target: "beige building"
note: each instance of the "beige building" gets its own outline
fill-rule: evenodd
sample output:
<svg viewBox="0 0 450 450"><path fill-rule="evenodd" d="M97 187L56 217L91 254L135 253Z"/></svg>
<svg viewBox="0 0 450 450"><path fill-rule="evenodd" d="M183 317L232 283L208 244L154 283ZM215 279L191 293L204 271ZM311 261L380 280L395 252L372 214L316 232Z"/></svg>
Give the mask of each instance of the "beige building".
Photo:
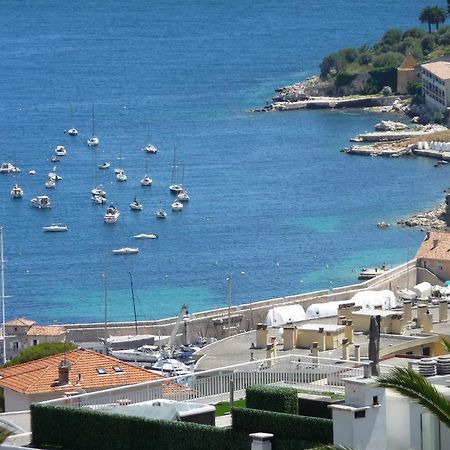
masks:
<svg viewBox="0 0 450 450"><path fill-rule="evenodd" d="M417 266L428 270L431 272L443 281L450 280L450 233L444 232L429 232L419 249L416 256L417 260Z"/></svg>
<svg viewBox="0 0 450 450"><path fill-rule="evenodd" d="M411 83L420 82L420 71L417 66L417 62L415 58L409 53L404 60L397 70L397 92L400 94L406 94L408 91L408 85Z"/></svg>
<svg viewBox="0 0 450 450"><path fill-rule="evenodd" d="M450 62L442 61L436 61L434 62L426 63L421 65L422 92L424 96L425 102L431 109L445 113L450 105Z"/></svg>

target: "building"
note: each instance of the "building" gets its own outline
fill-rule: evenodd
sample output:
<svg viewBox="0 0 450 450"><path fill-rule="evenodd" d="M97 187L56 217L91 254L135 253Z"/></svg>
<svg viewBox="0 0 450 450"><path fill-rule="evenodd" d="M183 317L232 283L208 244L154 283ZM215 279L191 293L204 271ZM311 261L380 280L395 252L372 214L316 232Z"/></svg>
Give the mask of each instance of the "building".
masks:
<svg viewBox="0 0 450 450"><path fill-rule="evenodd" d="M421 65L422 92L427 106L433 110L442 112L444 115L447 111L447 109L450 105L450 62L444 61L437 61L426 63Z"/></svg>
<svg viewBox="0 0 450 450"><path fill-rule="evenodd" d="M408 91L408 84L413 83L420 82L420 71L417 66L417 62L415 58L409 53L406 57L402 63L397 69L397 92L400 94L406 94Z"/></svg>
<svg viewBox="0 0 450 450"><path fill-rule="evenodd" d="M419 249L416 256L417 260L417 267L426 269L443 281L450 280L450 233L444 232L428 232L426 237Z"/></svg>
<svg viewBox="0 0 450 450"><path fill-rule="evenodd" d="M69 397L81 393L97 391L122 386L132 385L143 382L158 380L164 377L116 359L88 350L78 349L72 351L32 361L18 365L0 369L0 387L4 388L5 408L6 412L28 410L31 403L64 397Z"/></svg>
<svg viewBox="0 0 450 450"><path fill-rule="evenodd" d="M25 318L16 318L5 323L6 341L6 357L8 360L17 356L23 349L46 342L63 342L66 340L67 330L62 326L42 326L36 325L36 322Z"/></svg>

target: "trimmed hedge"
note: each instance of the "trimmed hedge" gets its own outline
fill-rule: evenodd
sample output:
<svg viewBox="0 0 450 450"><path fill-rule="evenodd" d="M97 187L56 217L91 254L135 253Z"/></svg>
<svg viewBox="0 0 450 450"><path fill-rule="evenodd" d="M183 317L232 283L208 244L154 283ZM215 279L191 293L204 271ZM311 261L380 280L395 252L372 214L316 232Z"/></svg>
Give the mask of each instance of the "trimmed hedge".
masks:
<svg viewBox="0 0 450 450"><path fill-rule="evenodd" d="M246 388L246 408L290 414L298 414L298 406L297 391L295 388L285 387L281 387L266 385L254 385Z"/></svg>
<svg viewBox="0 0 450 450"><path fill-rule="evenodd" d="M246 433L263 432L274 434L276 438L285 439L292 439L314 443L331 443L333 440L333 424L332 420L326 419L271 412L247 408L232 408L233 429L237 431Z"/></svg>
<svg viewBox="0 0 450 450"><path fill-rule="evenodd" d="M140 449L203 450L218 448L226 450L247 450L250 446L250 440L247 434L228 429L177 421L153 420L136 417L110 414L89 410L54 407L36 404L31 406L31 421L33 440L33 445L42 448L52 448L59 447L65 449L90 450L133 450Z"/></svg>

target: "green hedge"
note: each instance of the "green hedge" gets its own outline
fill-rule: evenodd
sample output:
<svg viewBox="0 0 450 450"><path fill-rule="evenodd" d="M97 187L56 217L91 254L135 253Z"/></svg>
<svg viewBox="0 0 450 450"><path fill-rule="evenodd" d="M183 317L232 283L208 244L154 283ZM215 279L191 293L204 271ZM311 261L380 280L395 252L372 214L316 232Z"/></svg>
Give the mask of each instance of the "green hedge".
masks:
<svg viewBox="0 0 450 450"><path fill-rule="evenodd" d="M163 449L180 450L207 450L217 448L228 450L247 450L250 446L249 434L237 432L232 429L219 428L191 423L161 420L153 420L136 417L110 414L87 410L53 407L36 404L31 406L31 421L33 440L33 445L42 448L56 448L83 450L121 450L152 449L159 450Z"/></svg>
<svg viewBox="0 0 450 450"><path fill-rule="evenodd" d="M232 408L233 429L237 431L246 433L263 432L274 434L276 438L283 439L296 439L313 443L331 443L333 439L333 422L329 419L316 418L257 410L246 408Z"/></svg>
<svg viewBox="0 0 450 450"><path fill-rule="evenodd" d="M297 391L295 388L283 387L279 387L267 385L254 385L246 388L246 404L247 408L291 414L298 414L298 406Z"/></svg>

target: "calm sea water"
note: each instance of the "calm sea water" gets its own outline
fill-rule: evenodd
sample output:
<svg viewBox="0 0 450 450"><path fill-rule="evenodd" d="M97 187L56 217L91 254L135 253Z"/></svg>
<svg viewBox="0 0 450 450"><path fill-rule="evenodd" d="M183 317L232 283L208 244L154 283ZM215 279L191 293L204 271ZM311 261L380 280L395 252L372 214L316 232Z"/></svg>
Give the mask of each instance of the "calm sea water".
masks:
<svg viewBox="0 0 450 450"><path fill-rule="evenodd" d="M370 128L385 116L357 111L304 111L268 114L251 114L249 109L266 104L275 87L297 81L317 72L321 57L340 48L373 43L387 28L419 26L417 17L427 0L387 2L324 0L309 2L289 0L279 2L242 0L231 2L201 1L97 1L61 2L4 0L0 6L1 51L0 80L0 160L16 162L22 169L19 179L25 190L24 200L10 200L9 191L15 181L13 175L0 176L0 223L4 228L6 267L7 317L24 316L43 322L100 321L103 317L103 272L107 269L110 320L133 319L129 277L132 272L139 319L154 319L176 314L184 302L193 312L226 305L228 272L233 275L233 303L241 303L353 283L361 266L401 263L413 257L424 233L394 227L380 231L375 225L382 220L389 222L440 202L448 185L450 170L423 159L358 158L338 153L352 135ZM179 168L184 167L184 183L192 198L182 213L170 213L166 222L154 218L159 199L168 210L172 199L168 191L175 146ZM104 208L91 203L90 190L95 182L102 183L122 214L115 226L102 223ZM56 144L66 145L69 154L56 168L63 178L55 190L47 193L43 183L54 165L48 161ZM144 189L138 184L146 169L142 147L147 140L147 127L159 153L147 159L154 186ZM91 132L91 113L93 105L101 144L96 151L84 145ZM30 198L48 193L55 205L50 212L30 207ZM114 248L139 244L140 255L123 257L111 255ZM67 223L69 233L42 233L42 226L57 222ZM116 182L111 168L121 165L130 179L122 184ZM132 235L144 232L158 233L159 240L136 242ZM144 205L143 213L131 212L128 205L136 195ZM81 131L77 138L68 137L62 131L74 125ZM105 160L112 162L110 171L99 171L95 166ZM38 172L33 178L27 174L31 168Z"/></svg>

